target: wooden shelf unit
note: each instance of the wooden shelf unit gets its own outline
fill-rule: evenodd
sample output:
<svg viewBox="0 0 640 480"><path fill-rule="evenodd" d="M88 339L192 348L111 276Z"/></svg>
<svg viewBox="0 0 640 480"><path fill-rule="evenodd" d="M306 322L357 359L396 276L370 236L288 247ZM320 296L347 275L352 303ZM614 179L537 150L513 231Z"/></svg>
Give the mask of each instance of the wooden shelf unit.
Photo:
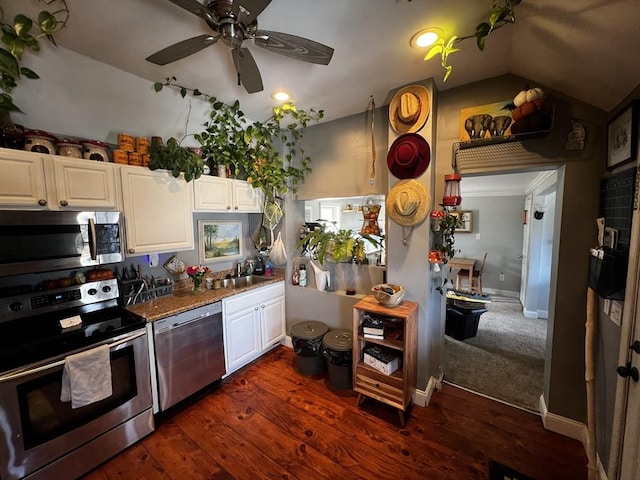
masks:
<svg viewBox="0 0 640 480"><path fill-rule="evenodd" d="M392 406L398 409L401 425L405 426L406 412L411 403L414 388L416 384L417 344L417 324L418 304L414 302L404 301L396 307L389 308L378 303L374 296L368 295L353 306L353 336L354 340L353 351L353 388L358 394L358 406L362 403L367 396ZM363 313L368 313L385 317L392 317L397 323L402 325L402 340L373 339L364 337L361 328ZM401 358L401 367L390 375L385 374L364 363L363 356L363 351L366 346L371 344L380 345L397 351Z"/></svg>

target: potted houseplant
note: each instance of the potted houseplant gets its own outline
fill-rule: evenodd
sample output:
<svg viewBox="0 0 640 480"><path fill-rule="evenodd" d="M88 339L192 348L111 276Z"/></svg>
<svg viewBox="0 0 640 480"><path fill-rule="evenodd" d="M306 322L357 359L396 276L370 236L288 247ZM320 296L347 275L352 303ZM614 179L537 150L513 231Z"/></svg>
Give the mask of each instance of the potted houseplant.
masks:
<svg viewBox="0 0 640 480"><path fill-rule="evenodd" d="M203 156L206 162L229 167L234 176L244 178L256 188L260 188L264 192L265 205L284 195L288 191L297 192L297 186L311 170L310 165L311 160L298 146L303 137L304 128L312 121L318 121L324 117L324 110L302 110L289 103L273 108L271 117L265 121L249 123L237 100L231 104L227 104L194 88L189 88L177 83L176 77L167 77L164 82L154 82L154 90L159 93L165 86L178 89L183 98L189 93L195 97L204 97L211 105L210 119L204 124L205 129L201 132L193 135L202 147ZM286 118L290 121L285 127L282 122ZM280 154L283 146L286 154Z"/></svg>
<svg viewBox="0 0 640 480"><path fill-rule="evenodd" d="M429 261L432 263L442 263L446 264L449 259L454 257L455 253L454 242L455 244L455 233L458 217L445 210L441 215L436 216L432 214L432 219L437 219L437 228L433 228L433 247L429 253Z"/></svg>
<svg viewBox="0 0 640 480"><path fill-rule="evenodd" d="M181 173L184 173L184 178L186 182L199 178L202 174L204 170L204 163L201 157L188 147L181 146L180 142L176 139L172 137L167 140L167 145L155 143L151 144L150 148L149 169L153 170L160 169L165 169L170 171L175 178L179 177Z"/></svg>
<svg viewBox="0 0 640 480"><path fill-rule="evenodd" d="M40 78L34 71L22 65L23 54L29 50L35 52L40 51L40 39L45 37L55 45L53 34L65 27L69 15L69 11L65 0L55 0L61 7L55 11L42 10L35 20L22 13L17 14L11 19L6 17L4 10L0 7L0 26L2 30L0 53L0 91L0 146L15 148L19 148L22 140L21 132L13 124L10 117L10 111L22 111L14 103L12 95L13 90L23 78L34 79ZM46 5L51 5L52 1L39 0Z"/></svg>

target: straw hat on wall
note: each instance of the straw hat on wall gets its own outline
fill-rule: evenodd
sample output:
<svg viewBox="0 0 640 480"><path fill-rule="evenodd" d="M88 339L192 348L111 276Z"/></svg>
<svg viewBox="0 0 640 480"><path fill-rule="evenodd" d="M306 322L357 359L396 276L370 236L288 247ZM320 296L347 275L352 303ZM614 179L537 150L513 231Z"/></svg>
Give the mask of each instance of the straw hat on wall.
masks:
<svg viewBox="0 0 640 480"><path fill-rule="evenodd" d="M410 85L399 90L392 99L389 105L389 120L392 127L399 134L418 132L424 125L428 117L430 109L429 96L427 89L421 85Z"/></svg>
<svg viewBox="0 0 640 480"><path fill-rule="evenodd" d="M400 181L394 185L387 196L386 203L386 214L396 223L404 227L410 227L421 223L427 218L430 201L430 196L425 186L416 180L410 179Z"/></svg>

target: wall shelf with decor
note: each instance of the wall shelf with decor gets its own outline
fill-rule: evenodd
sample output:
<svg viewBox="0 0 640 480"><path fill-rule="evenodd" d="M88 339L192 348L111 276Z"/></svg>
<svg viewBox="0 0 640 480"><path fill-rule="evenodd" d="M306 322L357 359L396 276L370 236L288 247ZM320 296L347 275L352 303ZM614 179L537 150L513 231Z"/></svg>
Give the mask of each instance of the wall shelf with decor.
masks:
<svg viewBox="0 0 640 480"><path fill-rule="evenodd" d="M554 130L555 105L552 105L549 128L547 129L523 133L454 142L452 148L452 166L455 172L461 173L463 172L480 171L485 168L497 168L511 166L515 164L524 166L543 165L547 163L554 163L558 160L554 158L546 159L531 151L526 148L527 143L546 137Z"/></svg>

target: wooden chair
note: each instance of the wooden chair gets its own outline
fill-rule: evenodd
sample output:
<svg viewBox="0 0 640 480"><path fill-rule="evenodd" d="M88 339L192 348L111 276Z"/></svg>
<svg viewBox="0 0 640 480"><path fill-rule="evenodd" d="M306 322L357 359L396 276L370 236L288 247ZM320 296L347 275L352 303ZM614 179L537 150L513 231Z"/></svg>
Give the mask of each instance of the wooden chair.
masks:
<svg viewBox="0 0 640 480"><path fill-rule="evenodd" d="M482 294L482 274L485 263L486 263L487 253L485 253L483 257L482 261L478 270L474 270L472 275L471 284L467 286L468 291L472 293L478 293ZM469 278L469 271L465 269L462 269L458 271L456 279L456 290L462 290L464 286L463 281L468 284Z"/></svg>

